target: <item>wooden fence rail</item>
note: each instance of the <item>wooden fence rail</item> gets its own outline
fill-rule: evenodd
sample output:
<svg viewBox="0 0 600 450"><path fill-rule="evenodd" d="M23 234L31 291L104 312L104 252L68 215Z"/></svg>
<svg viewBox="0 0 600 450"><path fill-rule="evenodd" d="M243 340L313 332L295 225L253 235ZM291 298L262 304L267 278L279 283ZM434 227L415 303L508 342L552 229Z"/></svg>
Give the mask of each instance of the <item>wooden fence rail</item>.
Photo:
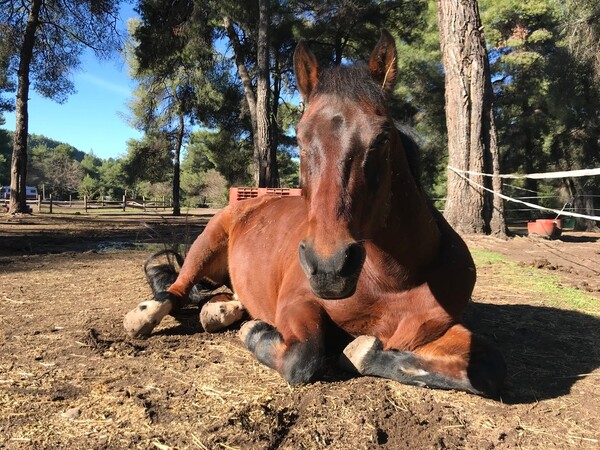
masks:
<svg viewBox="0 0 600 450"><path fill-rule="evenodd" d="M162 209L163 211L172 208L172 199L163 197L162 199L133 199L123 196L122 200L94 200L90 199L85 195L83 199L69 200L62 200L60 201L53 199L51 195L46 200L39 196L36 202L38 212L46 211L52 214L54 208L80 209L86 212L90 210L113 209L119 209L123 211L130 209L147 211L148 210L157 210Z"/></svg>

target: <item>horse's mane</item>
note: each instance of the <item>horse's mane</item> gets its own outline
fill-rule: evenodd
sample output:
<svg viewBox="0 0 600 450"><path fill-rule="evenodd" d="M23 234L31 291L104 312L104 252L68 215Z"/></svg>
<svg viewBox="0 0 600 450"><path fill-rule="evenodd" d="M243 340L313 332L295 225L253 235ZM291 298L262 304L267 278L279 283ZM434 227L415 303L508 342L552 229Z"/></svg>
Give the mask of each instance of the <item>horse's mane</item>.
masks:
<svg viewBox="0 0 600 450"><path fill-rule="evenodd" d="M319 80L315 89L311 95L324 94L331 94L356 101L361 99L365 99L377 106L383 106L385 103L385 96L383 91L371 77L368 70L368 66L363 63L356 63L351 65L343 65L325 68L319 75Z"/></svg>
<svg viewBox="0 0 600 450"><path fill-rule="evenodd" d="M394 121L394 125L399 134L402 144L404 148L406 157L408 161L410 171L419 188L421 188L421 185L420 181L422 172L421 167L420 148L417 142L418 137L410 126Z"/></svg>

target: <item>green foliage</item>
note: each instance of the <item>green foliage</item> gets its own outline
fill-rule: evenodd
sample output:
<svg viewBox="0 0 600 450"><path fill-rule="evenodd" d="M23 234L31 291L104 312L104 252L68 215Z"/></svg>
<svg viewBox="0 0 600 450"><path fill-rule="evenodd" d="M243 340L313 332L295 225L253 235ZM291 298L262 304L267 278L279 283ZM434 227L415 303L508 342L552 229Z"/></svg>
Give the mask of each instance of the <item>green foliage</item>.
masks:
<svg viewBox="0 0 600 450"><path fill-rule="evenodd" d="M117 160L112 158L103 161L99 169L100 189L100 194L103 196L108 196L114 199L119 199L127 192L127 175L124 166L124 159Z"/></svg>
<svg viewBox="0 0 600 450"><path fill-rule="evenodd" d="M39 144L31 149L30 164L28 183L37 186L45 185L45 190L47 195L52 194L55 199L63 199L67 198L72 194L77 193L84 176L81 164L73 158L72 147L62 144L53 149L48 148L45 144Z"/></svg>
<svg viewBox="0 0 600 450"><path fill-rule="evenodd" d="M228 184L226 179L219 172L214 169L209 169L202 172L195 172L183 171L181 185L186 195L185 206L193 208L200 206L209 206L215 208L219 208L225 206L228 201Z"/></svg>
<svg viewBox="0 0 600 450"><path fill-rule="evenodd" d="M422 26L414 28L410 41L397 36L399 77L393 100L393 116L413 134L420 147L421 181L425 190L435 197L445 197L446 156L447 152L444 100L444 80L438 32L436 1L428 0L417 22Z"/></svg>
<svg viewBox="0 0 600 450"><path fill-rule="evenodd" d="M205 130L201 130L192 134L182 166L184 172L205 172L211 169L217 170L224 178L229 186L247 185L251 182L250 169L252 158L252 148L249 142L237 139L227 131L223 130L217 132Z"/></svg>
<svg viewBox="0 0 600 450"><path fill-rule="evenodd" d="M278 152L278 162L280 173L281 187L290 188L296 188L300 186L299 173L299 159L294 157L289 152Z"/></svg>
<svg viewBox="0 0 600 450"><path fill-rule="evenodd" d="M574 57L584 63L590 66L593 73L593 77L596 83L600 83L600 3L596 0L567 0L564 12L565 16L563 20L563 35L565 40L565 44Z"/></svg>
<svg viewBox="0 0 600 450"><path fill-rule="evenodd" d="M600 163L600 144L596 138L600 132L600 118L597 113L600 106L599 84L594 82L594 62L572 51L568 44L572 36L564 32L572 29L572 19L582 15L572 9L580 0L563 3L556 0L531 0L520 2L513 0L482 0L480 3L487 36L491 45L492 69L495 74L496 113L503 172L518 172L525 173L598 167ZM581 180L564 179L548 181L527 180L523 186L540 194L544 192L555 195L561 185L569 197L579 198L586 191L598 188L594 179L583 185ZM553 206L562 206L560 201L554 200ZM513 45L517 39L520 45Z"/></svg>
<svg viewBox="0 0 600 450"><path fill-rule="evenodd" d="M98 195L100 191L100 183L97 178L93 178L88 174L86 174L81 181L78 186L78 191L80 198L86 196L91 199Z"/></svg>
<svg viewBox="0 0 600 450"><path fill-rule="evenodd" d="M128 184L132 185L139 181L158 182L166 181L172 175L172 154L170 142L162 135L155 136L151 135L147 135L141 140L136 140L132 139L127 142L128 148L128 152L122 166L123 170L127 176Z"/></svg>
<svg viewBox="0 0 600 450"><path fill-rule="evenodd" d="M92 49L99 57L106 58L119 47L119 35L116 28L120 0L104 0L100 2L84 2L68 0L61 0L50 2L41 2L40 19L37 23L36 36L32 60L30 65L32 86L41 95L63 103L69 95L74 92L74 86L70 76L73 71L79 68L81 54L84 48ZM8 0L3 2L0 11L0 22L3 36L0 40L0 89L10 90L15 89L20 50L24 44L27 19L33 1Z"/></svg>
<svg viewBox="0 0 600 450"><path fill-rule="evenodd" d="M102 160L94 155L93 153L86 153L81 161L81 166L83 169L85 174L93 178L99 178L99 170L102 165Z"/></svg>
<svg viewBox="0 0 600 450"><path fill-rule="evenodd" d="M0 186L4 186L10 184L10 164L12 152L11 140L11 134L7 131L3 129L0 129ZM0 126L5 124L5 120L0 112Z"/></svg>
<svg viewBox="0 0 600 450"><path fill-rule="evenodd" d="M83 160L86 154L85 153L66 143L60 142L46 137L42 135L30 134L28 138L28 148L34 148L40 146L44 146L51 150L56 150L74 159L79 162Z"/></svg>

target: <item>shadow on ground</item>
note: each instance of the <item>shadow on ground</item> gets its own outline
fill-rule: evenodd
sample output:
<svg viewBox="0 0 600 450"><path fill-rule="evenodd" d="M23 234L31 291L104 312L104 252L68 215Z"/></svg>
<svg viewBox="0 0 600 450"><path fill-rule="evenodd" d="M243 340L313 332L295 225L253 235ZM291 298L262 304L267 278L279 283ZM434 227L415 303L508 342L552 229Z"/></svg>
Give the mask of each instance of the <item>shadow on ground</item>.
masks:
<svg viewBox="0 0 600 450"><path fill-rule="evenodd" d="M568 395L576 381L585 377L600 366L600 319L583 313L555 308L525 305L498 305L472 303L465 314L465 322L470 329L495 343L505 357L508 369L507 383L501 393L502 402L509 404L525 404ZM184 316L178 318L178 326L160 331L160 335L189 335L203 331L198 319L198 310L191 310ZM350 375L334 367L330 367L323 377L323 381L338 381L350 379ZM338 359L330 357L331 364Z"/></svg>
<svg viewBox="0 0 600 450"><path fill-rule="evenodd" d="M465 314L465 322L469 328L495 342L505 357L508 368L507 382L502 394L502 401L510 404L533 403L540 400L559 397L569 394L576 381L585 377L600 366L600 318L574 311L546 307L523 305L497 305L472 303Z"/></svg>

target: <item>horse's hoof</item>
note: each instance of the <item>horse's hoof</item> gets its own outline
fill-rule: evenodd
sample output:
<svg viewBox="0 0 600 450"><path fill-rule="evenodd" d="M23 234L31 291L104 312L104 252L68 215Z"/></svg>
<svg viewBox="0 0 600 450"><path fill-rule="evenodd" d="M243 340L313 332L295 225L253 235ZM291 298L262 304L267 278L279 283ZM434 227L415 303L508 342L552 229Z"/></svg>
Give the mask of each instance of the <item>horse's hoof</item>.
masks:
<svg viewBox="0 0 600 450"><path fill-rule="evenodd" d="M376 337L363 335L358 337L347 346L340 357L339 362L340 366L345 370L352 372L358 372L359 374L363 374L369 357L374 352L383 350L382 342Z"/></svg>
<svg viewBox="0 0 600 450"><path fill-rule="evenodd" d="M210 333L215 332L227 327L240 320L241 320L245 313L245 310L240 301L230 300L232 301L218 302L210 302L205 304L202 308L200 314L200 321L205 331Z"/></svg>
<svg viewBox="0 0 600 450"><path fill-rule="evenodd" d="M259 320L249 320L251 321L244 322L244 324L240 327L239 334L238 334L240 339L245 343L243 344L247 344L247 339L250 334L255 327L259 326L264 323L263 321Z"/></svg>
<svg viewBox="0 0 600 450"><path fill-rule="evenodd" d="M170 309L170 305L166 305L165 302L159 302L155 300L150 300L140 303L137 307L126 314L123 321L123 325L127 333L133 338L145 338L149 337L153 329L168 312Z"/></svg>

